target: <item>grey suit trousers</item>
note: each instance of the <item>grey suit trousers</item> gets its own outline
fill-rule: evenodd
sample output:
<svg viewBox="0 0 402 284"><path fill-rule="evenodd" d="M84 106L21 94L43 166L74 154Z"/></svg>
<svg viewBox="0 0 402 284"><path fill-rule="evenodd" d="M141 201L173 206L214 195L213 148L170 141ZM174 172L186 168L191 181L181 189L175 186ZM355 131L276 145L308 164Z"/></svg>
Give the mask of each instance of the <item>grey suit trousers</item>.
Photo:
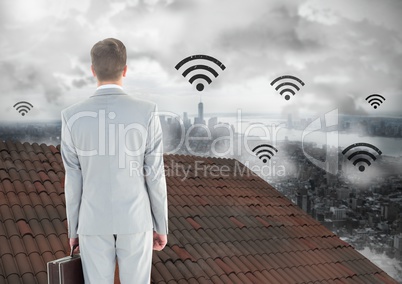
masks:
<svg viewBox="0 0 402 284"><path fill-rule="evenodd" d="M114 276L116 261L117 260L119 268L119 276L121 284L149 284L150 280L152 260L153 232L149 231L141 233L126 235L79 235L80 243L80 252L82 260L84 276L86 284L110 284L114 283Z"/></svg>

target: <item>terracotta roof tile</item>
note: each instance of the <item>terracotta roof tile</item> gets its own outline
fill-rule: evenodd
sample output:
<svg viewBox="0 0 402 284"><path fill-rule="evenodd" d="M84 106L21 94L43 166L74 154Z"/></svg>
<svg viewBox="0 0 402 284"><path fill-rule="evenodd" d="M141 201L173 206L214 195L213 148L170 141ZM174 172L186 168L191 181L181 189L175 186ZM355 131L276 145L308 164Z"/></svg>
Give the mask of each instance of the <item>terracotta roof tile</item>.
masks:
<svg viewBox="0 0 402 284"><path fill-rule="evenodd" d="M34 152L28 152L29 157L31 162L34 163L36 161L40 161L36 153Z"/></svg>
<svg viewBox="0 0 402 284"><path fill-rule="evenodd" d="M283 278L276 270L272 269L270 270L263 270L259 273L255 273L258 278L264 283L287 283Z"/></svg>
<svg viewBox="0 0 402 284"><path fill-rule="evenodd" d="M3 191L0 192L2 199L0 202L0 206L2 206L9 207L17 204L18 206L20 203L16 193L12 191L9 191L9 189L6 190L8 190L7 194L4 189L6 187L2 187ZM12 186L9 187L12 188ZM4 207L3 210L5 210Z"/></svg>
<svg viewBox="0 0 402 284"><path fill-rule="evenodd" d="M39 176L41 180L42 184L43 183L47 181L49 182L51 181L48 175L43 171L41 171L40 173L39 171Z"/></svg>
<svg viewBox="0 0 402 284"><path fill-rule="evenodd" d="M59 165L61 164L57 161L55 162L51 162L51 164L50 165L54 172L59 173L59 172L62 173L64 172L64 168L63 165ZM60 177L59 178L60 180Z"/></svg>
<svg viewBox="0 0 402 284"><path fill-rule="evenodd" d="M47 172L48 178L49 178L51 183L58 182L60 182L60 177L53 171L49 171Z"/></svg>
<svg viewBox="0 0 402 284"><path fill-rule="evenodd" d="M4 190L2 186L1 185L0 183L0 206L4 205L6 206L8 205L8 201L5 192L4 194Z"/></svg>
<svg viewBox="0 0 402 284"><path fill-rule="evenodd" d="M57 162L61 162L61 160L57 160L59 159L56 157L61 156L58 153L54 154L52 152L48 152L44 154L46 155L45 156L48 162L51 163Z"/></svg>
<svg viewBox="0 0 402 284"><path fill-rule="evenodd" d="M237 219L239 218L231 217L229 218L237 227L242 228L246 227L246 225L242 223L242 222Z"/></svg>
<svg viewBox="0 0 402 284"><path fill-rule="evenodd" d="M53 260L54 260L55 257L53 253L51 252L43 252L41 256L45 264L46 263L47 263ZM64 254L60 257L64 257L65 256Z"/></svg>
<svg viewBox="0 0 402 284"><path fill-rule="evenodd" d="M8 140L4 142L6 143L5 144L7 148L8 152L13 151L17 151L17 149L16 144L20 142L10 141L12 140Z"/></svg>
<svg viewBox="0 0 402 284"><path fill-rule="evenodd" d="M19 154L18 152L21 163L23 163L25 166L25 162L30 160L29 154L26 152L19 152Z"/></svg>
<svg viewBox="0 0 402 284"><path fill-rule="evenodd" d="M194 278L198 280L199 279L205 279L202 281L205 281L211 277L208 275L213 275L214 273L213 269L210 268L204 269L204 266L200 265L200 262L192 262L188 260L184 262L184 263L189 270L190 270L193 275ZM202 264L206 264L206 261L205 263Z"/></svg>
<svg viewBox="0 0 402 284"><path fill-rule="evenodd" d="M0 211L2 218L2 220L3 222L7 220L14 220L14 219L11 209L8 205L1 205L0 207Z"/></svg>
<svg viewBox="0 0 402 284"><path fill-rule="evenodd" d="M18 141L14 141L13 143L15 148L15 151L20 152L25 152L25 148L23 144L22 143Z"/></svg>
<svg viewBox="0 0 402 284"><path fill-rule="evenodd" d="M9 239L9 240L13 253L16 257L19 254L25 254L25 248L22 242L20 237L18 236L14 236Z"/></svg>
<svg viewBox="0 0 402 284"><path fill-rule="evenodd" d="M161 276L161 282L158 282L158 283L171 281L171 280L175 279L175 278L170 272L164 264L164 263L159 262L155 264L154 267L159 273ZM176 278L177 276L178 272L176 271L174 271Z"/></svg>
<svg viewBox="0 0 402 284"><path fill-rule="evenodd" d="M47 278L47 271L45 270L43 271L41 271L36 274L35 277L37 279L38 283L47 283L48 279Z"/></svg>
<svg viewBox="0 0 402 284"><path fill-rule="evenodd" d="M216 270L215 270L211 267L209 263L207 263L208 259L199 259L196 264L197 264L198 271L202 271L205 276L210 279L212 277L217 274ZM193 263L186 262L187 267L191 270L193 267L192 268Z"/></svg>
<svg viewBox="0 0 402 284"><path fill-rule="evenodd" d="M45 164L42 160L41 162L39 158L38 155L36 160L32 160L32 163L35 168L35 171L38 175L40 172L44 172L46 171L45 168Z"/></svg>
<svg viewBox="0 0 402 284"><path fill-rule="evenodd" d="M182 248L176 245L175 245L171 247L173 248L172 249L182 261L184 261L188 259L192 261L196 261L195 260L191 254L184 248Z"/></svg>
<svg viewBox="0 0 402 284"><path fill-rule="evenodd" d="M28 273L22 274L21 278L23 283L35 283L35 282L37 278L30 272L26 272Z"/></svg>
<svg viewBox="0 0 402 284"><path fill-rule="evenodd" d="M18 181L23 182L32 180L31 179L31 178L29 174L26 170L21 170L17 173L19 174L18 179Z"/></svg>
<svg viewBox="0 0 402 284"><path fill-rule="evenodd" d="M202 228L202 226L196 221L192 218L191 217L187 217L186 219L187 223L188 221L192 227L197 230Z"/></svg>
<svg viewBox="0 0 402 284"><path fill-rule="evenodd" d="M14 192L14 188L9 178L7 179L2 180L2 187L4 191L4 193Z"/></svg>
<svg viewBox="0 0 402 284"><path fill-rule="evenodd" d="M31 178L31 181L32 183L39 182L40 184L41 180L37 172L33 171L29 171L29 174Z"/></svg>
<svg viewBox="0 0 402 284"><path fill-rule="evenodd" d="M29 223L32 219L38 219L38 218L35 211L33 207L29 205L25 205L27 206L23 206L23 209L26 217L26 221Z"/></svg>
<svg viewBox="0 0 402 284"><path fill-rule="evenodd" d="M41 153L43 153L43 151L39 144L37 143L32 143L32 145L31 145L33 150L36 154Z"/></svg>
<svg viewBox="0 0 402 284"><path fill-rule="evenodd" d="M15 166L15 169L18 171L25 170L25 165L21 159L18 159L19 157L19 154L17 158L16 156L17 159L15 159L13 157L13 162ZM11 152L14 153L16 152Z"/></svg>
<svg viewBox="0 0 402 284"><path fill-rule="evenodd" d="M184 261L186 262L176 262L175 265L176 269L173 269L173 271L177 271L177 275L175 272L175 279L181 280L180 279L188 280L192 279L196 280L197 277L201 277L206 274L204 273L196 263L193 263L189 261Z"/></svg>
<svg viewBox="0 0 402 284"><path fill-rule="evenodd" d="M14 165L17 161L21 162L21 159L19 153L15 151L10 151L8 152L10 156L10 160L14 162Z"/></svg>
<svg viewBox="0 0 402 284"><path fill-rule="evenodd" d="M66 220L66 217L65 204L61 205L58 205L55 207L59 215L61 221L62 220Z"/></svg>
<svg viewBox="0 0 402 284"><path fill-rule="evenodd" d="M34 151L31 143L25 142L23 144L22 142L23 149L20 150L23 151L27 153L32 152Z"/></svg>
<svg viewBox="0 0 402 284"><path fill-rule="evenodd" d="M33 234L35 237L35 238L40 235L44 236L45 234L42 227L40 222L36 219L31 219L29 222L29 224L33 233ZM38 205L37 207L39 207Z"/></svg>
<svg viewBox="0 0 402 284"><path fill-rule="evenodd" d="M169 260L173 262L174 262L179 258L175 252L170 249L170 247L165 247L167 248L161 251L154 251L153 254L153 263L162 262L166 262Z"/></svg>
<svg viewBox="0 0 402 284"><path fill-rule="evenodd" d="M34 164L29 160L25 160L24 163L25 167L28 172L30 171L34 171L36 170Z"/></svg>
<svg viewBox="0 0 402 284"><path fill-rule="evenodd" d="M25 216L20 206L19 205L15 205L11 207L14 217L14 221L19 222L17 221L24 220L25 220Z"/></svg>
<svg viewBox="0 0 402 284"><path fill-rule="evenodd" d="M42 257L36 252L29 254L29 257L30 261L33 271L34 275L36 275L42 272L46 272L46 266L44 262Z"/></svg>
<svg viewBox="0 0 402 284"><path fill-rule="evenodd" d="M8 166L6 162L9 161L10 163L11 159L11 156L7 150L3 151L1 151L0 154L1 158L6 165L6 168L8 168Z"/></svg>
<svg viewBox="0 0 402 284"><path fill-rule="evenodd" d="M42 162L41 164L42 164L44 171L42 172L49 174L49 172L51 172L55 173L55 171L52 167L50 163L46 162Z"/></svg>
<svg viewBox="0 0 402 284"><path fill-rule="evenodd" d="M245 276L248 280L249 281L251 282L249 283L259 284L263 284L266 282L259 280L261 279L258 279L254 273L246 273ZM254 272L257 273L261 273L258 271Z"/></svg>
<svg viewBox="0 0 402 284"><path fill-rule="evenodd" d="M19 220L21 221L17 221L17 226L20 232L21 236L30 235L31 235L32 237L33 233L28 223L24 220Z"/></svg>
<svg viewBox="0 0 402 284"><path fill-rule="evenodd" d="M57 193L60 195L64 195L64 176L60 178L60 182L55 182L53 183L53 187L55 188Z"/></svg>
<svg viewBox="0 0 402 284"><path fill-rule="evenodd" d="M2 181L6 180L10 180L10 176L8 175L7 170L0 170L0 180Z"/></svg>
<svg viewBox="0 0 402 284"><path fill-rule="evenodd" d="M2 140L0 140L0 152L3 151L7 150L7 148L6 143Z"/></svg>
<svg viewBox="0 0 402 284"><path fill-rule="evenodd" d="M0 237L0 241L2 242L0 248L1 255L11 254L13 253L8 239L5 235L1 234Z"/></svg>
<svg viewBox="0 0 402 284"><path fill-rule="evenodd" d="M50 234L52 235L48 235L47 238L51 246L53 252L55 253L60 252L64 254L62 255L66 255L65 253L65 249L59 237L55 234Z"/></svg>
<svg viewBox="0 0 402 284"><path fill-rule="evenodd" d="M1 256L2 265L4 270L4 273L7 279L10 281L9 278L13 274L18 276L19 272L18 270L18 266L16 264L14 256L11 254L5 254Z"/></svg>

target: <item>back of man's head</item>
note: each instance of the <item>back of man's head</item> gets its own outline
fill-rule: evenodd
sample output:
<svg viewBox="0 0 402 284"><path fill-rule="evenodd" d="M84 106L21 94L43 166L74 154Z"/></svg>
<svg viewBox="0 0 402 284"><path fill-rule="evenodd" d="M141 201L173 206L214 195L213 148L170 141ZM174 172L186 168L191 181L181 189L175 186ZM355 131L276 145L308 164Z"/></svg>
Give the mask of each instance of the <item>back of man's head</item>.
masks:
<svg viewBox="0 0 402 284"><path fill-rule="evenodd" d="M119 40L112 38L108 38L98 42L92 47L91 51L91 55L92 65L97 77L98 81L115 81L119 79L122 75L122 73L126 65L126 61L127 57L126 53L126 49L123 43Z"/></svg>

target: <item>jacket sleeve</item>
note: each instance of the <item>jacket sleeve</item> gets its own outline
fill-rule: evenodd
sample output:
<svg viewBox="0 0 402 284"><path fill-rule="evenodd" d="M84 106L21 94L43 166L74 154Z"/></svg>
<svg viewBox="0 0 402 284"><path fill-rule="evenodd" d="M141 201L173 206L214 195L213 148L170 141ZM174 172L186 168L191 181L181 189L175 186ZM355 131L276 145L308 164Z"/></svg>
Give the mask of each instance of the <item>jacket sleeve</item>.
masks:
<svg viewBox="0 0 402 284"><path fill-rule="evenodd" d="M167 193L166 179L165 177L163 155L163 144L162 131L156 105L155 106L154 111L151 116L148 126L148 133L145 151L144 164L144 170L146 171L145 178L151 207L154 230L159 234L168 234L168 216Z"/></svg>
<svg viewBox="0 0 402 284"><path fill-rule="evenodd" d="M64 113L62 112L61 148L61 153L65 171L65 188L66 210L68 226L68 238L77 238L78 236L77 232L78 228L79 212L81 203L82 191L82 175L80 163L73 141L71 133L71 127L66 120Z"/></svg>

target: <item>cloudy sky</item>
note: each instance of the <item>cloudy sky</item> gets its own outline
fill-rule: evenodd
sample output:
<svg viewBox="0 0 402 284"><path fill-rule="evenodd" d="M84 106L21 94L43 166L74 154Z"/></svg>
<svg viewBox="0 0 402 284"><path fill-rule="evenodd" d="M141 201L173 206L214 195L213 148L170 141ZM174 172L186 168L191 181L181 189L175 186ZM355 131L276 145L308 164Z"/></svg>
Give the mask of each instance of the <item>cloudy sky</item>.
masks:
<svg viewBox="0 0 402 284"><path fill-rule="evenodd" d="M108 37L120 38L127 46L129 71L124 82L125 89L132 95L157 102L160 110L196 113L197 103L202 95L205 112L235 112L240 108L243 112L317 114L338 108L340 113L353 114L402 116L402 0L326 0L285 1L249 0L79 0L14 0L0 2L0 84L2 88L0 108L0 120L59 119L61 109L92 94L97 84L91 76L89 51L95 42ZM202 92L198 91L174 67L182 59L193 54L206 54L219 59L227 68ZM306 83L297 94L288 101L279 95L270 84L273 79L284 74L295 75ZM12 107L19 101L30 101L35 108L23 118ZM387 100L375 111L364 99L370 94L382 94Z"/></svg>

